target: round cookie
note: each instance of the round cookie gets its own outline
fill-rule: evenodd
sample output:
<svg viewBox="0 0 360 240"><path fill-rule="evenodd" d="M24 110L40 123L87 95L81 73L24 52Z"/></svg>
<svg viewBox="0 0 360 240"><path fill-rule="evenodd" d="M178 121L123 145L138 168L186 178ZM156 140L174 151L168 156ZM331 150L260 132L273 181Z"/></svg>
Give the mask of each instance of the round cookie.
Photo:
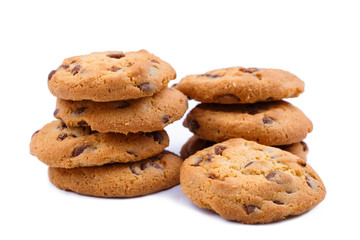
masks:
<svg viewBox="0 0 360 240"><path fill-rule="evenodd" d="M170 152L164 151L163 153L142 161L131 163L117 163L96 167L82 167L69 169L49 167L49 177L51 182L58 188L75 192L80 194L101 197L131 197L140 196L164 190L179 184L179 175L182 159Z"/></svg>
<svg viewBox="0 0 360 240"><path fill-rule="evenodd" d="M215 211L225 219L238 221L244 223L266 223L278 221L292 215L299 215L311 209L323 200L326 194L325 186L315 171L302 159L283 150L258 144L253 142L238 138L226 141L200 151L184 161L180 173L180 182L182 191L197 206Z"/></svg>
<svg viewBox="0 0 360 240"><path fill-rule="evenodd" d="M53 167L67 168L97 166L109 163L120 162L132 162L147 158L162 152L169 144L169 139L166 131L161 131L146 133L133 133L126 135L118 133L100 133L92 130L88 127L68 127L59 120L57 120L47 124L40 130L34 133L30 143L30 153L35 156L47 165Z"/></svg>
<svg viewBox="0 0 360 240"><path fill-rule="evenodd" d="M187 76L180 81L175 87L191 98L206 103L219 103L223 104L244 103L252 103L266 101L280 100L286 98L296 97L304 91L304 82L294 75L286 71L275 69L232 67L210 71L204 74Z"/></svg>
<svg viewBox="0 0 360 240"><path fill-rule="evenodd" d="M186 127L195 134L204 139L216 142L220 142L232 138L238 138L238 137L257 142L261 144L272 146L279 145L286 145L302 141L313 128L312 122L305 116L303 112L288 102L282 101L275 101L273 102L267 102L251 104L235 104L231 105L213 104L200 104L190 111L183 124Z"/></svg>
<svg viewBox="0 0 360 240"><path fill-rule="evenodd" d="M57 118L61 119L69 126L91 126L91 130L96 130L100 132L117 132L121 133L138 132L149 132L161 130L170 123L182 118L188 108L186 96L179 91L172 88L164 88L158 93L151 97L147 97L133 100L107 102L103 103L90 101L71 101L58 98L54 115Z"/></svg>
<svg viewBox="0 0 360 240"><path fill-rule="evenodd" d="M216 144L216 142L206 140L202 139L195 135L188 139L188 140L182 147L180 153L181 159L185 159L194 154L198 151ZM296 143L288 145L278 146L274 146L298 156L304 160L306 161L307 158L308 148L305 142L298 142L300 143Z"/></svg>
<svg viewBox="0 0 360 240"><path fill-rule="evenodd" d="M51 71L48 77L48 87L52 94L63 99L78 101L83 100L89 100L101 102L135 99L147 96L151 96L167 85L169 81L176 78L176 74L173 68L167 63L145 50L141 50L137 52L123 52L117 51L97 52L86 55L72 57L65 59L59 67L55 70Z"/></svg>

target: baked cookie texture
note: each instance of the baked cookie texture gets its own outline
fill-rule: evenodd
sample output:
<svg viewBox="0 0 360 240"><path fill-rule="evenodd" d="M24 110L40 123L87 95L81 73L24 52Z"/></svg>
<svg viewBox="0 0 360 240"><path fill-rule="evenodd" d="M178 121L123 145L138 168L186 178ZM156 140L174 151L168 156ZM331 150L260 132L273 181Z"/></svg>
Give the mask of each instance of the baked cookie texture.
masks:
<svg viewBox="0 0 360 240"><path fill-rule="evenodd" d="M231 105L217 104L200 104L190 111L182 124L195 134L204 139L216 142L220 142L232 138L242 138L260 143L261 144L272 146L277 145L286 145L302 141L313 128L312 122L308 119L302 111L286 101L274 101L269 102L250 104L235 104Z"/></svg>
<svg viewBox="0 0 360 240"><path fill-rule="evenodd" d="M294 75L286 71L275 69L253 68L232 67L210 71L204 74L187 76L180 81L175 87L191 98L204 103L219 103L223 104L246 103L253 103L258 102L280 100L284 98L290 98L299 96L304 90L304 82Z"/></svg>
<svg viewBox="0 0 360 240"><path fill-rule="evenodd" d="M215 142L202 139L195 135L193 135L182 147L180 151L180 155L182 159L185 159L196 153L198 151L208 147L212 146L217 143ZM307 159L308 148L305 142L301 142L288 145L276 146L273 146L289 152L295 155L296 155L306 161Z"/></svg>
<svg viewBox="0 0 360 240"><path fill-rule="evenodd" d="M244 103L251 103L269 101L280 100L284 98L290 98L299 96L304 90L304 82L294 75L286 71L276 69L254 68L232 67L229 68L219 69L208 72L204 74L185 76L175 87L191 98L204 103L219 103L223 104Z"/></svg>
<svg viewBox="0 0 360 240"><path fill-rule="evenodd" d="M55 70L51 71L48 77L48 86L51 93L55 96L64 99L77 101L84 100L89 100L103 102L133 99L150 96L158 92L164 87L166 87L169 81L176 78L175 70L167 63L144 49L137 52L125 52L117 51L97 52L86 55L72 57L65 59L59 67Z"/></svg>
<svg viewBox="0 0 360 240"><path fill-rule="evenodd" d="M165 151L164 152L148 159L132 163L116 163L95 167L82 167L69 169L49 167L49 175L50 181L57 187L64 190L68 190L85 195L101 197L133 197L140 196L164 190L179 184L179 172L183 160L171 152Z"/></svg>
<svg viewBox="0 0 360 240"><path fill-rule="evenodd" d="M103 103L91 101L71 101L58 98L54 115L57 118L61 119L69 126L91 126L91 129L101 132L117 132L126 134L130 132L149 132L161 130L166 126L171 123L182 118L188 108L187 97L178 90L171 88L164 88L158 93L151 97L146 97L138 99L132 100L108 102Z"/></svg>
<svg viewBox="0 0 360 240"><path fill-rule="evenodd" d="M35 133L32 138L30 144L30 150L31 154L37 157L42 162L51 167L67 168L82 167L97 166L110 163L121 162L133 162L148 158L162 152L169 144L169 139L167 134L164 130L155 132L145 133L131 133L127 135L116 133L100 133L92 130L88 127L68 127L63 123L59 119L47 124L40 130Z"/></svg>
<svg viewBox="0 0 360 240"><path fill-rule="evenodd" d="M280 149L261 145L253 142L238 138L226 141L200 151L185 160L181 168L180 175L181 188L185 195L197 206L215 211L224 218L250 224L275 222L292 215L299 215L313 208L323 200L326 194L325 186L319 176L303 159Z"/></svg>

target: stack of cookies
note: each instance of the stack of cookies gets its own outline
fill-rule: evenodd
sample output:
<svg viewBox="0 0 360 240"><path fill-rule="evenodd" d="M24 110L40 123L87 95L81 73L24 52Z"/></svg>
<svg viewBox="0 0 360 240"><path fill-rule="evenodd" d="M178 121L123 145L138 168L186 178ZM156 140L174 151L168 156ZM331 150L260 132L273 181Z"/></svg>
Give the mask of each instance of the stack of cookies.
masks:
<svg viewBox="0 0 360 240"><path fill-rule="evenodd" d="M200 207L211 209L218 213L225 218L246 223L264 223L277 221L291 215L298 215L312 208L324 199L326 191L324 185L319 177L306 162L307 146L302 140L313 130L312 122L305 116L303 112L291 104L281 99L296 97L304 91L304 83L297 77L289 72L275 69L266 69L233 67L225 69L214 70L200 75L190 75L181 80L175 87L189 97L203 103L192 109L185 119L184 124L194 134L183 147L181 151L182 158L186 159L181 170L181 187L186 196Z"/></svg>
<svg viewBox="0 0 360 240"><path fill-rule="evenodd" d="M174 69L167 63L144 50L136 52L101 52L68 58L55 70L51 71L48 77L48 85L51 93L57 97L56 109L53 115L58 119L45 125L41 130L35 132L30 143L30 152L40 160L49 166L49 177L51 182L60 189L73 191L81 194L102 197L134 197L148 194L169 188L179 183L179 173L182 159L170 152L164 150L169 144L169 139L164 127L181 118L187 110L187 97L175 89L167 87L169 81L177 77Z"/></svg>

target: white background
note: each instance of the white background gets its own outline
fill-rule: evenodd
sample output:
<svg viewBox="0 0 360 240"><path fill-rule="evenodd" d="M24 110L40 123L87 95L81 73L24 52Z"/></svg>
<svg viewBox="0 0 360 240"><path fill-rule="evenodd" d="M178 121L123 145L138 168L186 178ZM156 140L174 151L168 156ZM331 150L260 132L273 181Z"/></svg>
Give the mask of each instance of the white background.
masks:
<svg viewBox="0 0 360 240"><path fill-rule="evenodd" d="M233 239L308 239L333 237L358 238L359 213L358 200L360 158L359 153L359 71L360 41L359 32L360 18L358 1L202 1L106 1L0 1L1 44L1 72L0 81L1 113L0 231L0 239L166 239L181 239L191 237ZM179 186L163 192L143 197L128 199L104 199L87 197L59 190L50 184L47 177L47 167L29 153L29 144L32 133L54 118L55 99L47 89L47 75L67 57L97 51L114 50L133 51L146 49L170 63L177 70L178 78L171 85L186 75L199 73L218 68L234 66L275 68L288 70L305 81L306 91L298 98L290 101L304 111L314 124L314 131L305 139L310 149L308 161L323 179L328 192L324 201L313 210L303 215L273 224L261 225L246 225L225 220L211 212L197 208L182 193ZM167 128L171 142L169 150L178 153L182 145L191 135L180 120ZM196 104L191 101L190 108Z"/></svg>

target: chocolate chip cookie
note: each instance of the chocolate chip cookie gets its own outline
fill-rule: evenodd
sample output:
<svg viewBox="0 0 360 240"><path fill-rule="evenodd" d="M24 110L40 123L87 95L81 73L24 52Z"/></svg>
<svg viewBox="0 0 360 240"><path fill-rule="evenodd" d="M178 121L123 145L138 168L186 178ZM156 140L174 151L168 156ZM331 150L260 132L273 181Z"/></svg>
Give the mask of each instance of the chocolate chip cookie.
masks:
<svg viewBox="0 0 360 240"><path fill-rule="evenodd" d="M146 97L138 99L132 100L108 102L103 103L90 101L71 101L58 98L54 115L57 118L61 119L69 126L91 126L91 130L96 130L100 132L117 132L126 134L130 132L149 132L161 130L166 126L171 123L182 118L188 107L187 103L188 99L181 92L171 88L164 88L158 93L151 97Z"/></svg>
<svg viewBox="0 0 360 240"><path fill-rule="evenodd" d="M326 192L323 182L314 170L302 159L281 149L265 146L238 138L219 143L198 152L185 160L181 168L180 177L181 189L188 198L199 207L215 211L224 218L245 223L267 223L282 220L288 216L301 214L313 208L325 198Z"/></svg>
<svg viewBox="0 0 360 240"><path fill-rule="evenodd" d="M110 163L119 162L132 162L147 158L162 152L169 144L169 139L166 131L159 131L147 133L131 133L127 135L116 133L100 133L92 130L88 127L67 127L60 119L47 124L33 135L30 145L30 151L32 155L36 156L39 160L52 167L69 168L80 167L97 166Z"/></svg>
<svg viewBox="0 0 360 240"><path fill-rule="evenodd" d="M164 190L179 184L179 175L180 167L183 160L171 152L165 151L163 153L142 161L131 163L115 163L97 167L82 167L69 169L49 167L49 177L51 182L57 187L61 189L68 190L85 195L101 197L131 197L140 196Z"/></svg>
<svg viewBox="0 0 360 240"><path fill-rule="evenodd" d="M266 101L280 100L284 98L289 98L296 97L304 91L304 82L294 75L286 71L275 69L253 68L232 67L210 71L204 74L187 76L180 81L175 87L191 98L204 103L219 103L223 104L244 103L252 103Z"/></svg>
<svg viewBox="0 0 360 240"><path fill-rule="evenodd" d="M204 139L216 142L220 142L231 138L235 138L239 137L266 145L272 146L279 145L286 145L302 141L313 128L312 122L307 118L303 112L288 102L282 101L274 101L272 102L267 102L251 104L234 104L230 105L216 104L200 104L190 111L184 122L184 126L188 128L193 133Z"/></svg>
<svg viewBox="0 0 360 240"><path fill-rule="evenodd" d="M182 147L180 153L181 159L185 159L196 153L198 151L208 147L212 146L217 143L215 142L202 139L195 135L188 139L188 140ZM305 142L298 142L300 143L296 143L288 145L278 146L274 146L298 156L303 159L306 160L307 158L308 148Z"/></svg>
<svg viewBox="0 0 360 240"><path fill-rule="evenodd" d="M166 87L169 81L176 78L176 74L174 70L170 65L154 55L145 50L141 50L137 52L123 52L117 51L97 52L86 55L72 57L65 59L57 69L50 72L48 76L48 86L51 93L57 97L64 99L77 101L84 100L89 100L101 102L135 99L147 96L151 96L159 91L164 87Z"/></svg>

